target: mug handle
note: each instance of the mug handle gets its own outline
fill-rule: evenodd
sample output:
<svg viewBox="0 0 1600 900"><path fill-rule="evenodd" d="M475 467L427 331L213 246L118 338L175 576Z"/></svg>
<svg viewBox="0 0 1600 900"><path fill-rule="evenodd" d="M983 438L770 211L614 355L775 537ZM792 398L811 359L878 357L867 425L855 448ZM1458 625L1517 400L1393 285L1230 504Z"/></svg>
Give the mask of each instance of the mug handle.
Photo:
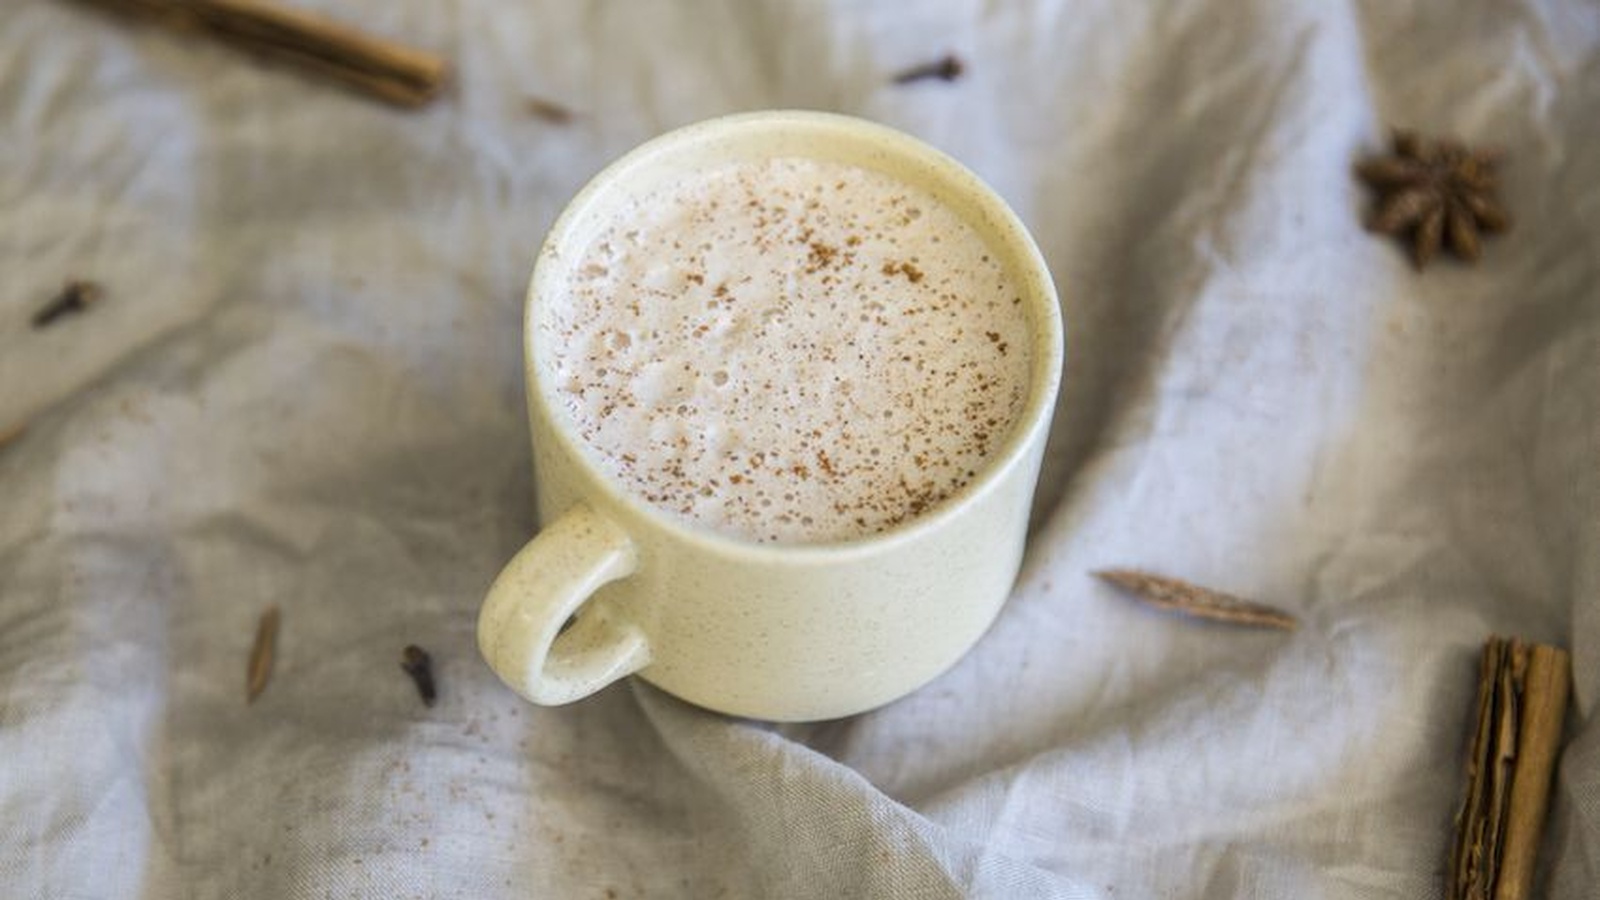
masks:
<svg viewBox="0 0 1600 900"><path fill-rule="evenodd" d="M540 705L560 705L585 697L649 664L651 656L644 633L634 623L617 618L602 606L585 611L563 634L563 627L602 585L630 575L638 564L633 542L619 526L581 502L540 532L511 559L488 590L478 621L478 640L481 653L497 675L518 694Z"/></svg>

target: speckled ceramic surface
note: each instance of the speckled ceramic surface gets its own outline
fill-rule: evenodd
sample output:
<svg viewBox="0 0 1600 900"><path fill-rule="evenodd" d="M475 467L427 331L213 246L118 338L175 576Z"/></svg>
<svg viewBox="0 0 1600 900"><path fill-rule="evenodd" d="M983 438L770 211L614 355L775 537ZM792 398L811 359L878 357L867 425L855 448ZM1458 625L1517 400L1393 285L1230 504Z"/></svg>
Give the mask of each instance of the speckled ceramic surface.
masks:
<svg viewBox="0 0 1600 900"><path fill-rule="evenodd" d="M479 621L479 645L495 672L520 694L539 704L569 703L633 673L690 702L727 713L773 720L815 720L853 714L886 703L925 684L958 660L982 635L1007 597L1021 560L1029 507L1061 374L1063 337L1054 285L1033 241L1003 201L970 172L939 152L892 129L847 117L810 112L767 112L733 116L689 126L643 145L601 173L569 205L542 248L529 291L529 316L560 287L570 260L622 202L677 174L721 163L777 156L811 157L883 171L931 193L988 239L1019 287L1032 324L1032 372L1025 408L1006 445L970 485L932 511L887 532L844 543L816 545L759 544L741 541L683 523L629 495L602 474L555 402L547 353L528 327L527 377L541 531L508 565L489 590Z"/></svg>

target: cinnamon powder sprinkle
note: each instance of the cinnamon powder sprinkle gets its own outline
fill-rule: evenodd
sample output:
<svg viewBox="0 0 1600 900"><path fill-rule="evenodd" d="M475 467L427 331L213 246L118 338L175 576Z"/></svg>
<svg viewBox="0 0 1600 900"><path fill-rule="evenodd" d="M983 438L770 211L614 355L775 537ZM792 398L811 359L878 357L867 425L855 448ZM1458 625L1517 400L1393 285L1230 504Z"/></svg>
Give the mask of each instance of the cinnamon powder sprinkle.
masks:
<svg viewBox="0 0 1600 900"><path fill-rule="evenodd" d="M885 263L882 269L883 274L888 275L902 274L913 284L921 283L925 275L914 263L889 261Z"/></svg>
<svg viewBox="0 0 1600 900"><path fill-rule="evenodd" d="M970 482L1020 416L1027 394L1027 353L1008 354L1009 346L1026 347L1027 317L1016 310L1016 287L971 226L929 194L876 171L794 157L719 168L677 181L635 201L625 221L599 234L572 266L578 274L566 303L553 305L541 327L551 334L560 400L605 469L660 509L751 541L829 542L880 532L937 505Z"/></svg>

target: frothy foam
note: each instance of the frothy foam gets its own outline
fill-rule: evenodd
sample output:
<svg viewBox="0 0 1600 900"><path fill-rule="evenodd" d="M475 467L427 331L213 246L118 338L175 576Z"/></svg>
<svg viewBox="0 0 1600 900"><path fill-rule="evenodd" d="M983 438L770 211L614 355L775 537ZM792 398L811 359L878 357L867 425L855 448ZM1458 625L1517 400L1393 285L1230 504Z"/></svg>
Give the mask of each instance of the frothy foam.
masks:
<svg viewBox="0 0 1600 900"><path fill-rule="evenodd" d="M881 173L843 164L780 157L697 172L657 189L617 212L573 265L564 296L552 298L536 324L550 353L560 401L599 465L625 487L663 510L724 533L751 540L802 543L841 541L881 531L926 512L968 483L1003 445L1025 402L1029 371L1028 327L1018 288L979 233L927 193Z"/></svg>

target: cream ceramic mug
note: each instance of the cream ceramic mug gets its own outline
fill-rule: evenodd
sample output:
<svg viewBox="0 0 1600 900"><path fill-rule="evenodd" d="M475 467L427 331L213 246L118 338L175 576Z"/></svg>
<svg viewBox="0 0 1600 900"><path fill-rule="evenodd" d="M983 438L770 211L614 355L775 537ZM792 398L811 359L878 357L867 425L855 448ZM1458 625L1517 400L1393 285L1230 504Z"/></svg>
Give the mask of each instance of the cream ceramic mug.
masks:
<svg viewBox="0 0 1600 900"><path fill-rule="evenodd" d="M782 721L824 720L872 709L921 687L955 663L985 633L1010 591L1021 562L1029 511L1062 369L1063 337L1055 289L1038 248L1006 203L962 165L913 138L883 126L832 114L780 111L735 115L685 127L644 144L604 170L579 193L552 228L535 264L525 318L526 368L540 531L503 569L489 590L477 624L480 649L491 667L514 691L537 704L574 702L631 673L696 705L735 715ZM562 290L580 253L622 204L666 180L714 165L795 156L877 170L931 193L985 239L1018 286L1030 322L1031 368L1024 406L1007 441L970 483L936 507L884 532L833 545L760 543L727 536L677 519L631 494L598 466L556 397L556 381L536 324L542 305Z"/></svg>

